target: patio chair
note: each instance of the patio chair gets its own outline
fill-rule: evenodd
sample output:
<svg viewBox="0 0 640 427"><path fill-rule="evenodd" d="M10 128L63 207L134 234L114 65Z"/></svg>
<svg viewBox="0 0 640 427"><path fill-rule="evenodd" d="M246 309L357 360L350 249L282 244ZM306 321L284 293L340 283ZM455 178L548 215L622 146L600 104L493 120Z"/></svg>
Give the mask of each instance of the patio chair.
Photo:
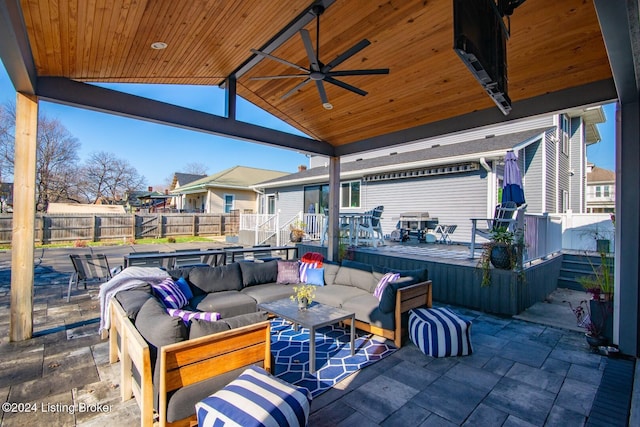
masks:
<svg viewBox="0 0 640 427"><path fill-rule="evenodd" d="M474 259L475 245L475 238L476 234L486 239L491 239L492 232L502 229L507 229L508 231L515 232L518 212L526 210L526 203L518 207L515 202L505 202L496 206L494 216L493 218L471 218L472 226L470 250L470 257ZM478 221L486 221L486 227L478 227Z"/></svg>
<svg viewBox="0 0 640 427"><path fill-rule="evenodd" d="M81 281L84 285L84 288L87 289L87 282L95 282L99 283L110 279L122 269L118 267L110 270L107 258L104 254L87 254L85 255L71 254L70 258L75 271L70 278L68 287L67 302L70 302L70 295L72 286L75 283L77 289Z"/></svg>
<svg viewBox="0 0 640 427"><path fill-rule="evenodd" d="M179 249L175 251L176 256L175 261L173 268L183 268L201 266L209 266L202 261L202 255L197 255L181 256L180 253L189 252L193 252L195 249Z"/></svg>
<svg viewBox="0 0 640 427"><path fill-rule="evenodd" d="M213 267L224 265L226 264L226 253L222 253L212 254L206 254L202 256L202 261L203 263ZM217 250L213 248L208 248L210 249L205 249L205 251Z"/></svg>
<svg viewBox="0 0 640 427"><path fill-rule="evenodd" d="M380 220L385 206L378 206L371 211L366 212L360 223L357 224L355 231L355 245L358 246L362 243L369 243L374 246L380 245L384 245L384 240Z"/></svg>

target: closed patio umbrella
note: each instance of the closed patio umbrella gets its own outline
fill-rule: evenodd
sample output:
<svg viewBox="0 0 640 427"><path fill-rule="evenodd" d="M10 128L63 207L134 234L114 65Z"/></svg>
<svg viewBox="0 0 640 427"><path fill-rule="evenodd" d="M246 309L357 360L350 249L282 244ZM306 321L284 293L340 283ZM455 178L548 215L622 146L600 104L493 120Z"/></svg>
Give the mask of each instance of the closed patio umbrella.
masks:
<svg viewBox="0 0 640 427"><path fill-rule="evenodd" d="M505 159L504 174L502 198L501 202L504 203L510 201L515 202L518 206L522 205L525 201L522 183L522 179L519 167L517 161L518 160L514 152L510 150L507 153Z"/></svg>

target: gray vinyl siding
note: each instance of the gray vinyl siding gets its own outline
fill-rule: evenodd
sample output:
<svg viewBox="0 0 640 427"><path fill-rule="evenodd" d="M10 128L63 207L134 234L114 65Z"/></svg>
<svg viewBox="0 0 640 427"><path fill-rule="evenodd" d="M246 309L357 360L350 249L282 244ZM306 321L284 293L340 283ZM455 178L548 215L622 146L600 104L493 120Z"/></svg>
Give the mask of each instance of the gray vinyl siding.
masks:
<svg viewBox="0 0 640 427"><path fill-rule="evenodd" d="M571 132L569 146L570 159L568 159L567 165L568 169L572 169L575 173L570 178L566 184L567 188L570 193L570 207L574 213L580 213L585 212L585 205L586 201L583 193L586 183L586 172L584 166L584 149L583 145L584 141L583 135L584 131L583 123L581 118L572 118L571 123Z"/></svg>
<svg viewBox="0 0 640 427"><path fill-rule="evenodd" d="M546 207L545 211L549 213L557 213L561 202L561 198L558 194L556 189L558 174L558 166L557 157L559 152L561 151L560 142L556 142L555 137L555 133L548 133L545 139L546 155L546 168L545 189Z"/></svg>
<svg viewBox="0 0 640 427"><path fill-rule="evenodd" d="M276 212L280 211L280 221L282 222L287 221L292 218L300 212L303 211L304 196L303 187L297 186L291 186L287 187L283 187L276 190L270 189L266 194L274 194L277 190L278 194L276 198Z"/></svg>
<svg viewBox="0 0 640 427"><path fill-rule="evenodd" d="M527 203L527 212L534 213L539 213L543 212L543 200L545 187L543 177L542 145L540 139L526 147L524 151L524 166L522 170L524 175L524 187L525 199Z"/></svg>
<svg viewBox="0 0 640 427"><path fill-rule="evenodd" d="M428 212L431 218L438 218L439 223L459 226L451 238L455 241L469 242L471 235L471 223L470 218L485 218L487 214L487 172L482 169L479 171L430 177L371 182L364 182L362 188L362 211L368 210L379 205L384 205L384 210L382 220L382 228L385 235L394 230L401 214L405 212Z"/></svg>

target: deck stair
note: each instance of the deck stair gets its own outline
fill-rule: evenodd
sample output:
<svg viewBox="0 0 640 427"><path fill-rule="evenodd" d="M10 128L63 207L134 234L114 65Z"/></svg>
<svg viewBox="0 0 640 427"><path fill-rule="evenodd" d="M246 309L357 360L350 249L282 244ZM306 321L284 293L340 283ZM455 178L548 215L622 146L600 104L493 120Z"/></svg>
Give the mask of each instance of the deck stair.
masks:
<svg viewBox="0 0 640 427"><path fill-rule="evenodd" d="M593 276L593 270L601 265L601 259L598 253L594 253L564 252L562 264L557 284L557 288L565 288L573 290L584 291L583 286L579 283L578 278L585 276ZM613 256L608 258L610 265L611 274L613 274Z"/></svg>

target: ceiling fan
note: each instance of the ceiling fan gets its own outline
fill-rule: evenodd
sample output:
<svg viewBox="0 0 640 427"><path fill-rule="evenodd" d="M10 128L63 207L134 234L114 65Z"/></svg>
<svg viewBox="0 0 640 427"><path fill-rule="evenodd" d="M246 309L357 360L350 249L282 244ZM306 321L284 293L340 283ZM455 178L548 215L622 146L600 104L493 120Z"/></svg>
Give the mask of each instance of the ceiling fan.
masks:
<svg viewBox="0 0 640 427"><path fill-rule="evenodd" d="M282 100L287 98L312 81L315 82L323 107L329 110L333 108L327 97L323 82L329 83L363 96L367 95L366 91L336 79L334 77L366 75L388 74L390 69L339 70L334 71L333 68L345 61L369 45L370 41L365 38L338 56L327 64L322 63L319 58L319 48L320 16L326 9L320 4L315 4L311 10L316 17L316 50L314 51L308 29L301 29L300 32L310 64L309 69L291 62L252 48L253 53L284 64L297 69L304 73L296 74L256 77L250 78L250 80L263 80L297 78L304 78L304 80L282 96Z"/></svg>

